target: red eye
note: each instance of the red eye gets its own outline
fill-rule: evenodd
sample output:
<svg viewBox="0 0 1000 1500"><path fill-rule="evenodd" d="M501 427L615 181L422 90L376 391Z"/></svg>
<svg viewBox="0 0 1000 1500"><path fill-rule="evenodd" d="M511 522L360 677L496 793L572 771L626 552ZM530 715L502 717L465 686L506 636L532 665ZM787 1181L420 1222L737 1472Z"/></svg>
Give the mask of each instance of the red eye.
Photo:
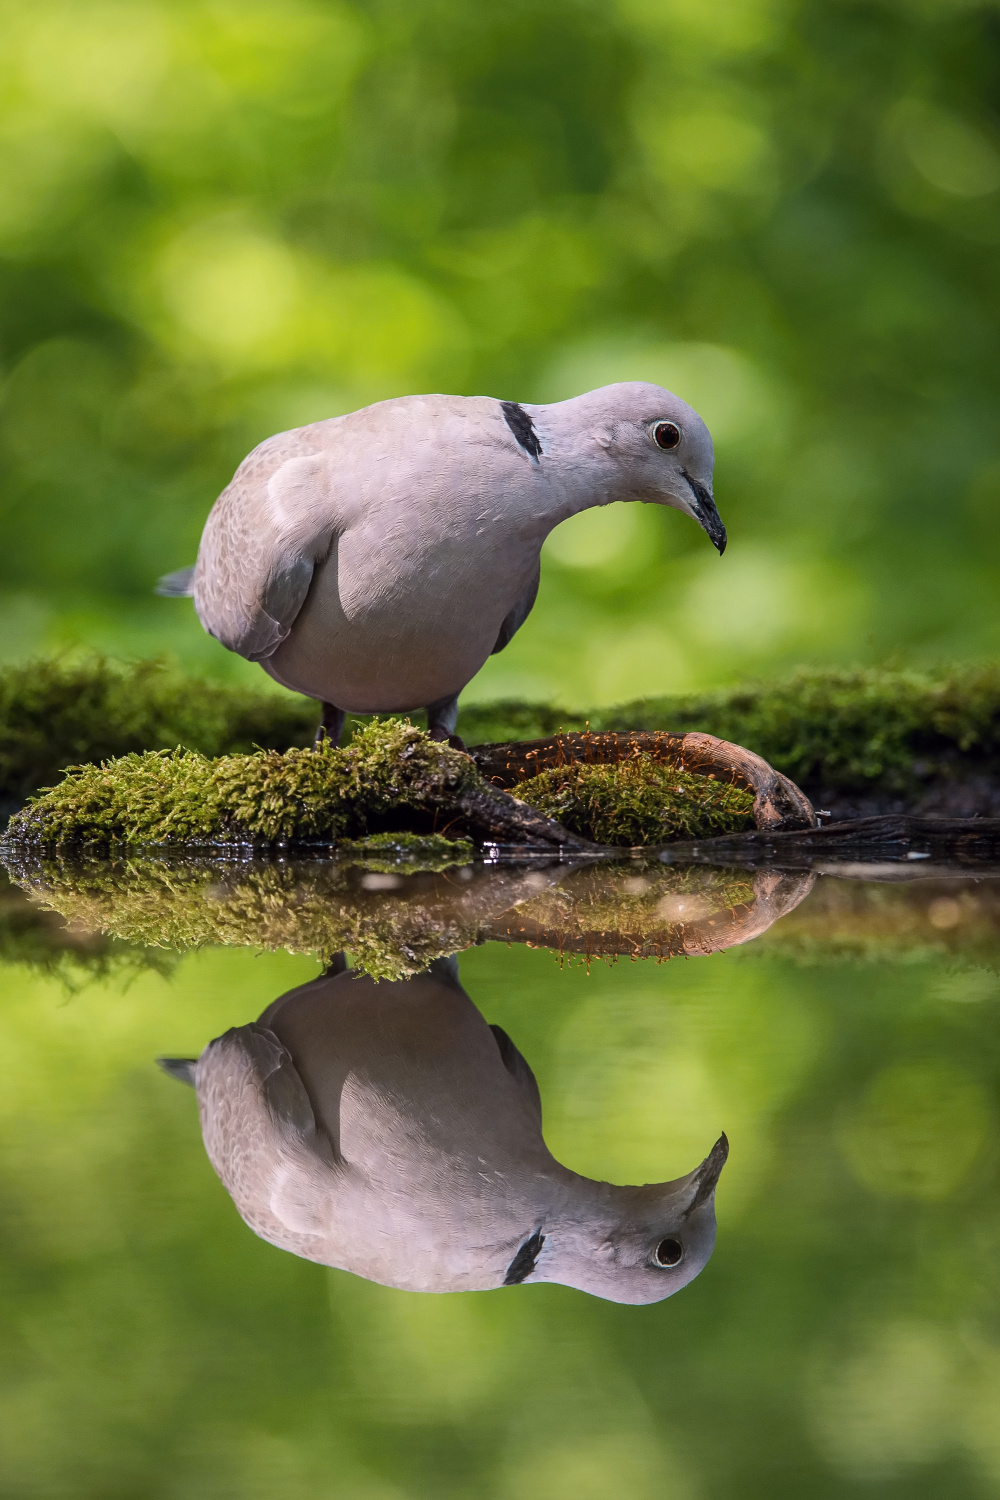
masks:
<svg viewBox="0 0 1000 1500"><path fill-rule="evenodd" d="M653 439L661 449L672 450L678 447L681 437L680 429L672 422L659 422L653 430Z"/></svg>

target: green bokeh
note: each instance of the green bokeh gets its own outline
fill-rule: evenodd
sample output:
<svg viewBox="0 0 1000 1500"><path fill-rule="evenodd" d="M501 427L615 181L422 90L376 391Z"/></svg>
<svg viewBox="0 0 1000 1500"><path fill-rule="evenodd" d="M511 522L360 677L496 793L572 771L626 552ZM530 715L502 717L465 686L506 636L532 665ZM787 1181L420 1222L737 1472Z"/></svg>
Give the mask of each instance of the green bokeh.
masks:
<svg viewBox="0 0 1000 1500"><path fill-rule="evenodd" d="M520 695L588 706L706 684L797 662L982 655L1000 650L1000 472L997 253L1000 242L1000 11L995 3L795 0L555 0L486 5L467 0L173 0L39 0L29 7L6 0L0 66L0 356L3 360L0 647L8 659L76 641L147 654L167 648L208 673L260 676L201 636L188 604L150 598L155 577L192 559L207 507L246 451L270 432L400 393L434 389L546 401L620 377L661 380L700 407L718 439L717 495L732 541L721 562L690 520L650 507L590 514L565 525L548 544L539 603L528 627L475 681L472 698Z"/></svg>

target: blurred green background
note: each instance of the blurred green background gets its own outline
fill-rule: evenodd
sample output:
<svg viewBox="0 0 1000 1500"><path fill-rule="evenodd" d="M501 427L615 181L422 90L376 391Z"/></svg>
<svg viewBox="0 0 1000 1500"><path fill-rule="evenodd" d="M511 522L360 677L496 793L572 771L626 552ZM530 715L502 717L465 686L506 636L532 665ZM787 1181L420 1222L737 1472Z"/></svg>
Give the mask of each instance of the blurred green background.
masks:
<svg viewBox="0 0 1000 1500"><path fill-rule="evenodd" d="M662 381L701 409L718 441L717 496L732 542L722 561L690 520L650 507L613 508L569 522L548 543L539 603L527 629L475 680L469 699L514 695L586 705L705 685L804 661L926 660L999 651L1000 466L997 249L1000 244L1000 6L959 0L552 0L491 5L467 0L200 0L7 4L0 67L0 356L3 362L0 641L6 659L81 642L121 653L171 651L206 673L266 679L202 636L189 605L150 597L158 574L192 561L207 508L244 453L271 432L410 391L443 390L545 402L621 377Z"/></svg>

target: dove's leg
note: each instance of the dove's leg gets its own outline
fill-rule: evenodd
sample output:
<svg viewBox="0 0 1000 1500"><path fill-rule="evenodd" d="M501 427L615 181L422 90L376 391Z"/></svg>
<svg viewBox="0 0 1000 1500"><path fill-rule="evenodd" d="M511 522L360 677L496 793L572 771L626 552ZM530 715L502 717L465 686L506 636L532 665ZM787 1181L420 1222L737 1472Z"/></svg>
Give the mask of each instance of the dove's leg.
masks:
<svg viewBox="0 0 1000 1500"><path fill-rule="evenodd" d="M458 716L458 694L439 700L426 706L429 734L432 739L446 742L454 748L466 750L465 744L454 732Z"/></svg>
<svg viewBox="0 0 1000 1500"><path fill-rule="evenodd" d="M314 741L314 747L318 749L323 742L327 739L331 740L334 746L339 745L345 722L346 716L345 711L329 703L322 702L322 716Z"/></svg>

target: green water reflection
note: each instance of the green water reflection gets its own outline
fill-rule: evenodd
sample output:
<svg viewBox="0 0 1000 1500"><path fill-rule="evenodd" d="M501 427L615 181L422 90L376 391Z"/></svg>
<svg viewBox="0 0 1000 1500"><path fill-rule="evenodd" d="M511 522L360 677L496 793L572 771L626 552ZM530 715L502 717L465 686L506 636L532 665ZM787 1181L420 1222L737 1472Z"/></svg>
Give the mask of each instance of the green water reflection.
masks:
<svg viewBox="0 0 1000 1500"><path fill-rule="evenodd" d="M409 1497L413 1496L664 1497L993 1495L1000 1487L1000 1326L997 1283L997 977L978 929L968 952L930 899L893 924L884 888L855 917L864 951L824 948L816 936L834 883L822 880L799 909L750 946L687 961L563 965L549 952L489 943L460 955L461 980L487 1020L503 1026L532 1064L544 1100L546 1141L557 1158L588 1177L659 1181L688 1171L724 1127L733 1146L718 1192L719 1243L705 1271L674 1298L650 1307L616 1306L552 1284L438 1297L396 1291L302 1261L252 1236L206 1161L191 1094L154 1069L157 1054L196 1055L210 1038L256 1017L281 992L317 974L308 957L211 948L183 956L168 973L127 965L67 982L32 959L0 969L2 1046L3 1420L0 1424L0 1494L15 1496Z"/></svg>

